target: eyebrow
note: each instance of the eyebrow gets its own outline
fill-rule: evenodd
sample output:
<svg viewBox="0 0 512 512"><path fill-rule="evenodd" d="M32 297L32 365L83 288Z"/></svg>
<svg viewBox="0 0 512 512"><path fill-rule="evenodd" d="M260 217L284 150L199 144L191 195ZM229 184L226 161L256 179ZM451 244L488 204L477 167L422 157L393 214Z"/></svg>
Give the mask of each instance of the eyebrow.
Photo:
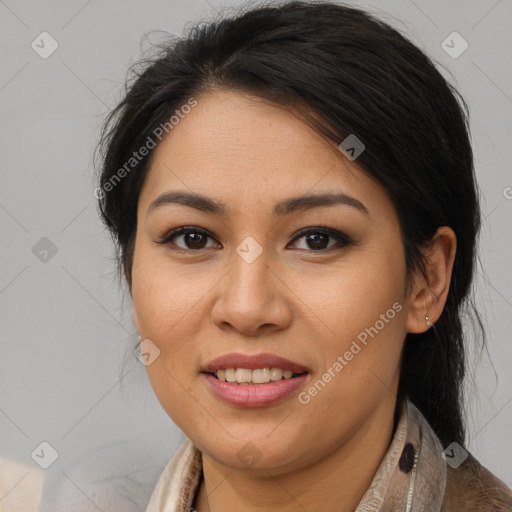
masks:
<svg viewBox="0 0 512 512"><path fill-rule="evenodd" d="M308 210L316 207L342 205L353 207L365 214L369 215L368 210L362 202L351 196L341 193L324 193L320 194L307 195L292 197L275 204L273 209L274 215L282 216L291 214L300 211ZM194 208L203 212L210 213L223 217L230 216L230 209L224 204L201 194L193 193L168 191L157 197L149 206L146 216L159 207L169 204L180 204Z"/></svg>

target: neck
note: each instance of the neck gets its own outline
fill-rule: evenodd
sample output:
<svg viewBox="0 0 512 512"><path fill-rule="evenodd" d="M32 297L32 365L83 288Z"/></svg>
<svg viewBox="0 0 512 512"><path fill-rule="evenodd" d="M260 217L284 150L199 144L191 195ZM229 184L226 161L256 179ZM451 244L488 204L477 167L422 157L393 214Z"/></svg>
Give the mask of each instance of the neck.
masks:
<svg viewBox="0 0 512 512"><path fill-rule="evenodd" d="M328 456L310 465L285 474L274 476L271 470L248 471L238 471L221 464L203 454L203 479L193 507L198 512L217 511L232 512L242 510L249 512L264 510L270 512L290 512L300 510L311 512L325 512L325 510L336 510L340 512L353 512L370 484L390 444L394 432L396 398L389 393L365 424L346 442L332 451Z"/></svg>

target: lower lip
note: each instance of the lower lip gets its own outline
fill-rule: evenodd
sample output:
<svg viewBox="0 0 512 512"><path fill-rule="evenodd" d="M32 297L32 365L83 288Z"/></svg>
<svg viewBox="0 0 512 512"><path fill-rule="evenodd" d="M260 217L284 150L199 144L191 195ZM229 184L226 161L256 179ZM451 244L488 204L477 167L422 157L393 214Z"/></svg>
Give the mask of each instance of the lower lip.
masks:
<svg viewBox="0 0 512 512"><path fill-rule="evenodd" d="M215 394L226 402L233 405L241 407L260 407L270 405L280 401L292 394L295 391L305 382L309 374L305 373L293 378L261 384L234 384L222 381L210 374L202 373L203 377L207 380L212 389Z"/></svg>

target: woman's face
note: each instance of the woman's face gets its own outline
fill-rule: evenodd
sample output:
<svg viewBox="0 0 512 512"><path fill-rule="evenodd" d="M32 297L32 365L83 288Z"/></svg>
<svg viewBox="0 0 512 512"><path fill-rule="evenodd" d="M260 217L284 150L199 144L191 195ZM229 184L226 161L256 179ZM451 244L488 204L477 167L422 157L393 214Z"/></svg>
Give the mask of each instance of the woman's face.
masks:
<svg viewBox="0 0 512 512"><path fill-rule="evenodd" d="M216 91L197 98L198 104L178 122L157 147L140 196L132 276L134 318L142 340L150 339L146 349L158 355L146 368L153 388L164 410L206 456L231 468L245 468L257 462L257 468L272 469L275 474L303 467L332 453L372 428L375 432L392 417L409 302L405 292L405 263L398 218L388 195L350 160L291 113L250 96L228 91ZM214 358L233 353L240 355L272 354L294 362L309 373L278 384L225 384L203 371ZM172 193L202 195L209 201L224 205L224 213L162 200L157 207L149 207L160 195ZM263 370L248 374L255 379L280 378L280 373L269 369L287 365L262 359L251 366ZM313 200L289 202L294 197L340 194L340 202L319 206ZM178 233L165 244L158 243L172 230L186 225L188 233ZM223 366L245 368L251 364L234 361ZM237 375L247 379L246 370Z"/></svg>

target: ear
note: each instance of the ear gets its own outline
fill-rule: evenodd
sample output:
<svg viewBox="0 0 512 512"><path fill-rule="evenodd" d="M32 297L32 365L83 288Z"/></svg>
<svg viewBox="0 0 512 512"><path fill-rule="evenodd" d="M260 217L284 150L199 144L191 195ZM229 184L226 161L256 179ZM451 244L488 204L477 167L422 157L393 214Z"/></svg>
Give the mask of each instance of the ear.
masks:
<svg viewBox="0 0 512 512"><path fill-rule="evenodd" d="M456 236L453 230L447 226L441 226L436 232L423 252L425 259L425 269L428 278L428 282L419 269L416 271L411 293L409 297L410 301L406 325L407 333L421 333L427 331L430 327L425 319L427 315L432 325L439 319L444 308L449 289L456 249Z"/></svg>

